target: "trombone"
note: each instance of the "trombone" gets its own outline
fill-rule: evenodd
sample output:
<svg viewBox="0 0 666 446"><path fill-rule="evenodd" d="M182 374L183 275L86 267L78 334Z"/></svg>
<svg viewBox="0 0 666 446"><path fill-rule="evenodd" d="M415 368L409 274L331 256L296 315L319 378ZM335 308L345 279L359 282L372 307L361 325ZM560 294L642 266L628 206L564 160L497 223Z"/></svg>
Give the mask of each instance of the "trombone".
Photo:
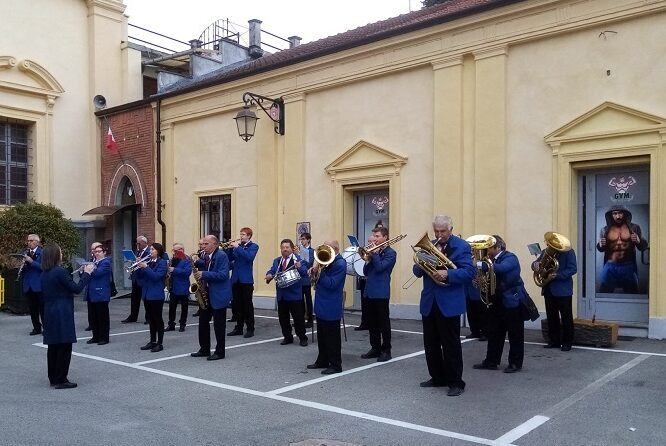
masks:
<svg viewBox="0 0 666 446"><path fill-rule="evenodd" d="M375 251L383 249L405 238L408 234L402 234L387 240L379 244L373 245L374 244L369 244L364 247L358 247L358 254L362 259L363 261L367 261L369 258Z"/></svg>
<svg viewBox="0 0 666 446"><path fill-rule="evenodd" d="M139 265L144 262L146 262L150 259L150 255L147 255L137 260L133 263L125 268L127 273L132 273L139 269L140 267Z"/></svg>

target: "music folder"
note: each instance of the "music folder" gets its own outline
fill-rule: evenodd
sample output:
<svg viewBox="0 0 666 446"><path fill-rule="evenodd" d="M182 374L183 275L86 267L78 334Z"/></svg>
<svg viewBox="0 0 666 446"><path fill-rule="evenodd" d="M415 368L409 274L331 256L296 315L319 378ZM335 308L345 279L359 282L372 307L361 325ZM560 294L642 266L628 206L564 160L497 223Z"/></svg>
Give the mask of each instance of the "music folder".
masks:
<svg viewBox="0 0 666 446"><path fill-rule="evenodd" d="M539 243L531 243L533 244L528 244L527 247L530 253L531 254L535 256L539 256L542 250L541 249Z"/></svg>
<svg viewBox="0 0 666 446"><path fill-rule="evenodd" d="M352 235L347 235L348 238L350 242L351 246L356 246L356 247L360 246L358 240L356 236Z"/></svg>
<svg viewBox="0 0 666 446"><path fill-rule="evenodd" d="M133 251L128 249L124 249L123 251L122 249L123 255L126 261L134 262L137 260L136 256Z"/></svg>

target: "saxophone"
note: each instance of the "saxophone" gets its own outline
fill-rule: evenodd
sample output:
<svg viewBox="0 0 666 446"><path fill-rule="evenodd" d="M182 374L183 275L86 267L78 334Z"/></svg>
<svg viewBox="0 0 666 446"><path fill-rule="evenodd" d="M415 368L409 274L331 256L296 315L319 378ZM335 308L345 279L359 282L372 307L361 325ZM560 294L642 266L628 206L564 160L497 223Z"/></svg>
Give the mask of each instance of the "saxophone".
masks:
<svg viewBox="0 0 666 446"><path fill-rule="evenodd" d="M209 306L209 299L205 283L201 280L197 280L193 273L199 272L197 268L193 267L192 271L195 283L190 285L189 292L194 294L201 309L207 309ZM194 261L193 257L199 253L189 256L191 262L194 266Z"/></svg>

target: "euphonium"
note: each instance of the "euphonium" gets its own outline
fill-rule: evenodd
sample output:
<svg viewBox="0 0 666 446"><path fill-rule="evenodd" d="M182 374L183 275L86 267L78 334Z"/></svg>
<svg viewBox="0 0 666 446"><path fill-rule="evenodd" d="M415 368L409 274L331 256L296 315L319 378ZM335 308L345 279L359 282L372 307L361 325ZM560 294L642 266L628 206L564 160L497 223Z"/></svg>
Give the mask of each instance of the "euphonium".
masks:
<svg viewBox="0 0 666 446"><path fill-rule="evenodd" d="M197 280L193 273L199 272L197 268L193 267L192 271L195 283L191 284L189 290L190 293L194 294L200 308L204 310L208 308L209 304L209 299L205 283L201 280ZM194 261L191 255L189 260L193 262L192 263L194 266Z"/></svg>
<svg viewBox="0 0 666 446"><path fill-rule="evenodd" d="M330 245L323 244L314 249L314 256L315 260L314 264L313 269L311 269L310 277L311 283L313 286L317 284L320 276L321 269L329 265L334 261L335 257L335 253L334 249Z"/></svg>
<svg viewBox="0 0 666 446"><path fill-rule="evenodd" d="M412 246L414 253L413 259L414 263L430 276L437 285L442 286L447 285L440 281L438 276L436 274L437 270L446 269L457 269L456 265L430 241L427 231L418 242Z"/></svg>
<svg viewBox="0 0 666 446"><path fill-rule="evenodd" d="M481 262L487 265L489 271L478 270L475 278L473 282L474 286L479 289L481 301L487 306L492 305L491 298L495 293L496 289L496 277L492 260L487 256L487 250L496 244L496 240L494 236L480 234L469 237L465 240L470 244L473 252L474 262Z"/></svg>
<svg viewBox="0 0 666 446"><path fill-rule="evenodd" d="M571 247L570 241L564 236L555 232L545 232L544 237L547 247L542 253L537 267L534 271L533 276L536 285L542 287L546 285L554 279L554 274L559 268L559 263L558 258L560 253L569 251Z"/></svg>

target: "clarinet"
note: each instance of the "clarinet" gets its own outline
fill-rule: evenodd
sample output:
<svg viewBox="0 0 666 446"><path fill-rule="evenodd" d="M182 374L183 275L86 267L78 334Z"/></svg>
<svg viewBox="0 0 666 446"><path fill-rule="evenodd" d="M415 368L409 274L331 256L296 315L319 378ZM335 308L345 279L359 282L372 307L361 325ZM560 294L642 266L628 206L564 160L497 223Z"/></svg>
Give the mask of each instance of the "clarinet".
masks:
<svg viewBox="0 0 666 446"><path fill-rule="evenodd" d="M21 265L17 274L17 278L16 280L17 282L20 281L24 268L26 265L26 260L24 259ZM30 256L32 259L31 251L32 250L28 249L24 251L24 256Z"/></svg>

